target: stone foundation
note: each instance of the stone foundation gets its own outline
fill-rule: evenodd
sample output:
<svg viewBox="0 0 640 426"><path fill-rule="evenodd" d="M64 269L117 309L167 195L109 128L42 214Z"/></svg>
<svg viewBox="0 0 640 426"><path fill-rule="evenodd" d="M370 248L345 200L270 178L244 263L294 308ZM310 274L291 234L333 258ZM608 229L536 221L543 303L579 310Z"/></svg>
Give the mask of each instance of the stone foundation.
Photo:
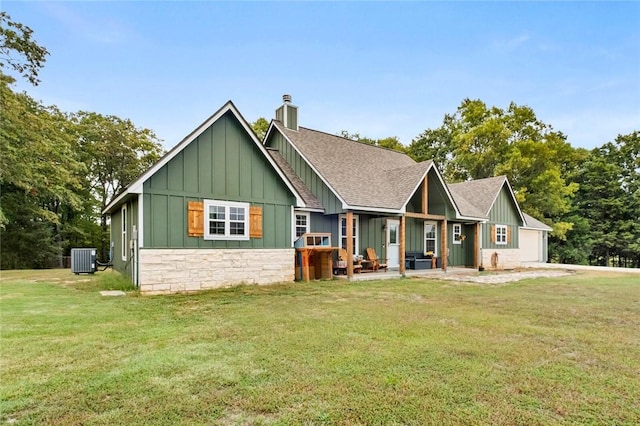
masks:
<svg viewBox="0 0 640 426"><path fill-rule="evenodd" d="M148 295L189 292L226 287L242 284L253 284L260 285L294 281L294 249L147 249L141 248L139 254L139 281L141 294Z"/></svg>
<svg viewBox="0 0 640 426"><path fill-rule="evenodd" d="M489 270L494 269L513 269L521 267L520 250L516 249L482 249L482 263L485 269ZM495 268L492 264L492 257L495 252L497 255L497 265Z"/></svg>

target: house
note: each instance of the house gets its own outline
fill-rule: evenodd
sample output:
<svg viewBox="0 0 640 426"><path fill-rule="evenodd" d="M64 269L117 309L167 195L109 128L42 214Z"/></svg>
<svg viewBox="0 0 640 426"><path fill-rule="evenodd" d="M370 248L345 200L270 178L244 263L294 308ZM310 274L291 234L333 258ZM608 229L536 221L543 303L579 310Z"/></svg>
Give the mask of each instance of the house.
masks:
<svg viewBox="0 0 640 426"><path fill-rule="evenodd" d="M262 284L294 280L292 237L294 226L292 213L295 208L303 212L306 207L301 195L284 175L233 103L229 101L131 184L105 208L104 213L110 215L114 269L130 276L143 294L187 292L241 283Z"/></svg>
<svg viewBox="0 0 640 426"><path fill-rule="evenodd" d="M268 151L290 180L296 180L300 192L313 194L313 200L307 203L319 208L303 211L296 210L296 236L308 232L330 232L337 245L346 249L350 256L365 256L366 247L373 247L379 256L386 259L389 268L397 268L402 274L406 266L405 255L410 252L430 253L437 258L439 267L492 265L492 261L496 267L514 267L519 265L519 228L526 223L506 176L447 185L432 160L418 163L405 154L299 126L298 107L286 95L267 131L264 143Z"/></svg>
<svg viewBox="0 0 640 426"><path fill-rule="evenodd" d="M244 283L263 284L294 280L294 241L305 233L330 233L333 246L344 248L347 253L347 276L353 276L354 257L365 256L372 248L390 269L405 273L407 253L420 253L435 258L432 266L446 270L448 266L487 267L513 267L519 265L521 228L527 225L506 176L447 185L433 161L416 162L405 154L299 126L298 106L286 94L261 143L233 103L229 101L114 199L103 213L111 215L111 238L114 251L114 268L129 275L144 294L186 292Z"/></svg>

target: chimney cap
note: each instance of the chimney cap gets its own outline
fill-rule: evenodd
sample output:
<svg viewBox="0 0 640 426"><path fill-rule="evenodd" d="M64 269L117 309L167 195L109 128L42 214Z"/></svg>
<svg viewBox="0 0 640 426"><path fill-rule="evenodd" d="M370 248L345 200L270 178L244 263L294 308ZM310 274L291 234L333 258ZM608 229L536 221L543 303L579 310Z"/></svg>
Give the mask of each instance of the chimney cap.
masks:
<svg viewBox="0 0 640 426"><path fill-rule="evenodd" d="M291 103L292 99L291 95L287 94L284 94L282 97L284 103Z"/></svg>

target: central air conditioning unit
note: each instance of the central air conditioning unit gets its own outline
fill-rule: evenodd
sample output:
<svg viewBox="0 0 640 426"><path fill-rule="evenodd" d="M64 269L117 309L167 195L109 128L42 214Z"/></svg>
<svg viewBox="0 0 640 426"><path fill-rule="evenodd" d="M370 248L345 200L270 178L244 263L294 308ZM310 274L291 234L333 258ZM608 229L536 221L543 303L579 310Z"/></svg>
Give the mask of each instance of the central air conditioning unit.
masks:
<svg viewBox="0 0 640 426"><path fill-rule="evenodd" d="M81 273L87 273L92 274L96 272L97 268L97 263L96 259L97 253L97 248L71 248L71 272L77 275Z"/></svg>

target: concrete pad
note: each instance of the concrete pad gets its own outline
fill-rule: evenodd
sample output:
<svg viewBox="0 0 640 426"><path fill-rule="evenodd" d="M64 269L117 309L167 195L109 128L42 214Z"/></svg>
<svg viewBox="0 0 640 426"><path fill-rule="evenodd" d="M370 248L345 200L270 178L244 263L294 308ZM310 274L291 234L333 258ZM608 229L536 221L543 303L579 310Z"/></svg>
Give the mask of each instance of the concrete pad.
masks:
<svg viewBox="0 0 640 426"><path fill-rule="evenodd" d="M124 296L127 294L123 291L100 291L100 294L103 296Z"/></svg>

